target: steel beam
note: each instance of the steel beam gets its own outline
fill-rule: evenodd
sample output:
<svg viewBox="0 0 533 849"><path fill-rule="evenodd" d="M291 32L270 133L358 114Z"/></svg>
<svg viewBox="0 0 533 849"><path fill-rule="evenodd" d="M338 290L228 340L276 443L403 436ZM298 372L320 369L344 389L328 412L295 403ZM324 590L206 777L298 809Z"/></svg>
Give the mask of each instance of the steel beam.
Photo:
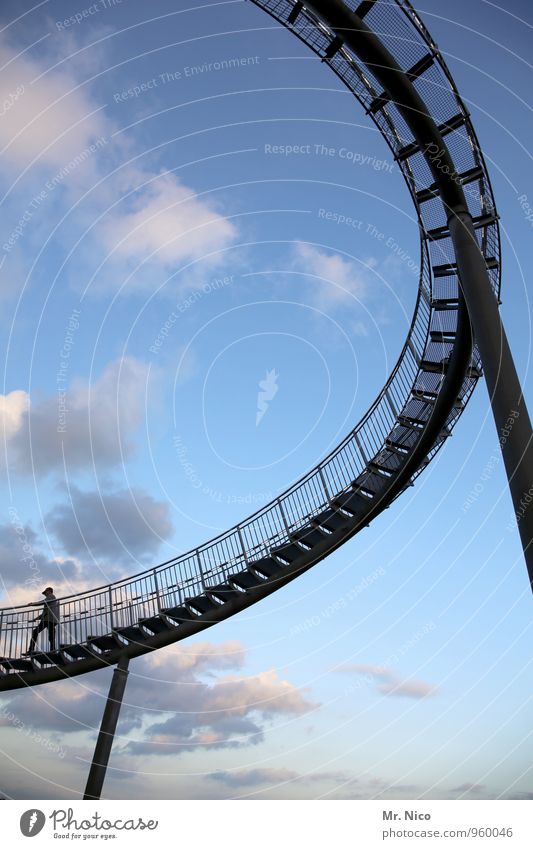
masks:
<svg viewBox="0 0 533 849"><path fill-rule="evenodd" d="M119 716L128 675L129 657L126 655L122 655L114 671L96 745L83 799L100 799Z"/></svg>

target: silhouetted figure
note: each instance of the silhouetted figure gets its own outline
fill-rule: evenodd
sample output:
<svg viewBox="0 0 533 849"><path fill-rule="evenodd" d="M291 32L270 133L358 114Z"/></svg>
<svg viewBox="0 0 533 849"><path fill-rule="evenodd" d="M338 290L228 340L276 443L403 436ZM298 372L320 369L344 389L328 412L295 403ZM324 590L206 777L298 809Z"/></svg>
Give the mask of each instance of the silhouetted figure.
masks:
<svg viewBox="0 0 533 849"><path fill-rule="evenodd" d="M38 625L33 629L29 648L26 654L30 654L35 650L35 646L38 635L41 631L48 629L49 643L50 652L55 650L55 638L56 628L59 623L59 602L54 595L52 587L47 587L43 592L45 599L42 613L38 621ZM41 604L41 602L35 602L34 604Z"/></svg>

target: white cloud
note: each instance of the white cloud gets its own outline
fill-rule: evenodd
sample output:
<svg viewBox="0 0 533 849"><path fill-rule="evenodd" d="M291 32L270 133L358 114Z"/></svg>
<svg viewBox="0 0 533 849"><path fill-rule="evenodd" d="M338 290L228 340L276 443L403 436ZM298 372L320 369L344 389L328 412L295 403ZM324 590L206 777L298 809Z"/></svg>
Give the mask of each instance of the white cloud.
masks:
<svg viewBox="0 0 533 849"><path fill-rule="evenodd" d="M403 679L391 669L379 666L366 664L345 664L338 667L337 671L365 677L369 683L374 682L379 693L388 696L396 696L419 699L434 695L437 689L434 685L418 679Z"/></svg>
<svg viewBox="0 0 533 849"><path fill-rule="evenodd" d="M37 533L28 525L24 524L12 512L12 523L0 526L0 590L8 596L9 603L13 605L36 600L45 586L50 585L59 588L80 577L80 566L75 560L67 559L49 558L38 549Z"/></svg>
<svg viewBox="0 0 533 849"><path fill-rule="evenodd" d="M314 303L320 308L325 309L350 305L355 306L366 299L369 290L364 269L361 265L334 253L328 253L310 244L299 242L294 247L294 264L295 270L302 271L313 277L320 278L312 283Z"/></svg>
<svg viewBox="0 0 533 849"><path fill-rule="evenodd" d="M149 375L147 366L134 358L128 357L109 364L101 376L91 384L84 380L76 379L62 400L58 394L29 404L29 409L24 409L27 401L20 390L5 397L3 402L7 423L6 454L9 467L17 472L43 474L63 468L65 461L67 469L85 469L93 466L112 467L120 463L131 454L133 448L131 438L141 421L144 409L144 388Z"/></svg>
<svg viewBox="0 0 533 849"><path fill-rule="evenodd" d="M212 690L207 700L206 709L221 714L228 713L235 716L242 716L254 709L270 715L278 713L299 715L312 709L313 705L307 702L300 690L295 687L290 682L278 679L277 670L271 669L252 677L245 677L229 676L219 679L216 689Z"/></svg>
<svg viewBox="0 0 533 849"><path fill-rule="evenodd" d="M84 492L73 486L69 491L69 501L54 507L45 517L46 528L55 534L64 549L68 554L131 564L132 560L152 557L157 553L162 541L170 536L173 531L168 502L159 502L142 489L133 487L129 490Z"/></svg>
<svg viewBox="0 0 533 849"><path fill-rule="evenodd" d="M4 162L11 162L22 168L28 167L35 158L42 164L60 168L87 147L95 139L108 133L110 126L109 119L105 118L97 111L99 107L89 96L86 89L78 86L78 80L63 70L50 72L40 76L46 69L44 65L25 54L21 55L12 47L0 42L0 64L3 68L0 78L0 101L10 103L0 122L0 147Z"/></svg>
<svg viewBox="0 0 533 849"><path fill-rule="evenodd" d="M163 721L154 723L147 728L145 740L129 743L124 750L128 755L159 755L164 756L182 754L201 748L213 749L234 749L258 744L264 740L265 724L277 716L290 716L297 717L316 709L318 705L309 701L301 690L287 680L280 680L275 670L267 670L251 676L226 676L218 679L212 684L204 684L197 680L195 687L178 687L175 694L175 706L171 716Z"/></svg>
<svg viewBox="0 0 533 849"><path fill-rule="evenodd" d="M466 782L459 786L451 789L450 792L456 794L470 794L477 795L482 793L486 791L486 785Z"/></svg>
<svg viewBox="0 0 533 849"><path fill-rule="evenodd" d="M331 783L336 784L357 783L357 779L341 771L335 772L321 771L305 774L284 768L260 768L226 771L218 771L207 776L208 778L221 783L230 788L252 788L257 786L282 784L299 782L304 783Z"/></svg>
<svg viewBox="0 0 533 849"><path fill-rule="evenodd" d="M4 440L8 441L19 431L22 426L24 416L27 412L29 405L29 396L24 390L16 390L6 395L0 395L0 426L2 435Z"/></svg>
<svg viewBox="0 0 533 849"><path fill-rule="evenodd" d="M91 85L83 82L92 62L84 51L66 66L57 53L59 40L36 58L19 54L16 48L0 41L0 65L7 63L0 78L0 101L9 103L0 123L1 174L7 187L26 169L22 209L20 192L15 188L4 205L6 240L13 238L5 271L11 293L20 289L20 278L28 272L25 266L50 232L50 224L72 209L72 204L90 189L82 205L69 215L56 236L66 252L81 239L69 264L69 278L76 287L103 265L91 290L101 296L119 288L125 296L144 288L153 289L165 280L168 271L201 260L212 268L220 262L219 252L234 241L238 230L213 200L198 196L194 188L183 184L174 174L155 171L146 158L142 167L133 164L138 151L135 136L115 134L116 127ZM61 49L76 52L76 37L70 32L67 45L61 41ZM121 285L138 263L146 261L147 265L124 286ZM101 44L98 51L101 67L111 58ZM23 232L16 236L16 227L23 227Z"/></svg>
<svg viewBox="0 0 533 849"><path fill-rule="evenodd" d="M140 261L150 258L168 268L173 269L182 264L206 258L211 265L218 260L207 255L225 248L236 236L235 227L217 211L212 203L198 198L193 190L181 184L173 174L165 173L155 176L141 172L137 178L146 183L136 194L128 211L111 212L106 218L102 230L107 247L119 257Z"/></svg>
<svg viewBox="0 0 533 849"><path fill-rule="evenodd" d="M214 673L215 670L240 668L244 665L246 652L244 645L239 640L230 640L215 644L208 641L181 644L171 646L154 654L150 659L149 665L151 669L161 670L164 674L166 682L184 681L189 678L193 680L195 675L202 673Z"/></svg>
<svg viewBox="0 0 533 849"><path fill-rule="evenodd" d="M289 681L280 679L275 669L251 675L217 677L221 670L242 668L246 652L245 647L238 640L215 644L204 642L173 646L138 659L130 671L126 699L121 712L120 728L122 736L134 729L138 729L138 739L116 743L115 758L148 755L175 755L199 749L230 749L257 744L263 740L266 724L277 716L297 717L317 708L302 691ZM96 730L109 684L109 672L100 671L89 676L51 685L53 692L46 684L30 694L15 693L7 703L8 708L28 725L67 734L82 730Z"/></svg>

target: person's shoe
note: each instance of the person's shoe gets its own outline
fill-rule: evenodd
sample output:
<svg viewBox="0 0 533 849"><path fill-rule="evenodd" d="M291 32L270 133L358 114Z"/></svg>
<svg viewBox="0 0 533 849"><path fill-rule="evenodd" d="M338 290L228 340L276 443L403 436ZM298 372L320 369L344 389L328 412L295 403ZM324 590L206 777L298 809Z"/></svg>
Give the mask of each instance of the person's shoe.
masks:
<svg viewBox="0 0 533 849"><path fill-rule="evenodd" d="M30 650L32 651L27 651L23 653L22 652L22 657L24 657L31 656L34 652L35 654L34 650Z"/></svg>

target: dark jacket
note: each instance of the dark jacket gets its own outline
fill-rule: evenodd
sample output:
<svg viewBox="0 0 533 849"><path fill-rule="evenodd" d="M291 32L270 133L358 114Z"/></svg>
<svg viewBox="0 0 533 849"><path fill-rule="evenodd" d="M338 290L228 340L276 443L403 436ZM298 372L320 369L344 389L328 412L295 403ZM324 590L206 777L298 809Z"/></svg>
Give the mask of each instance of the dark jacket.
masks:
<svg viewBox="0 0 533 849"><path fill-rule="evenodd" d="M59 602L53 594L45 598L43 610L41 616L42 621L47 622L51 622L58 624L60 615L59 608Z"/></svg>

